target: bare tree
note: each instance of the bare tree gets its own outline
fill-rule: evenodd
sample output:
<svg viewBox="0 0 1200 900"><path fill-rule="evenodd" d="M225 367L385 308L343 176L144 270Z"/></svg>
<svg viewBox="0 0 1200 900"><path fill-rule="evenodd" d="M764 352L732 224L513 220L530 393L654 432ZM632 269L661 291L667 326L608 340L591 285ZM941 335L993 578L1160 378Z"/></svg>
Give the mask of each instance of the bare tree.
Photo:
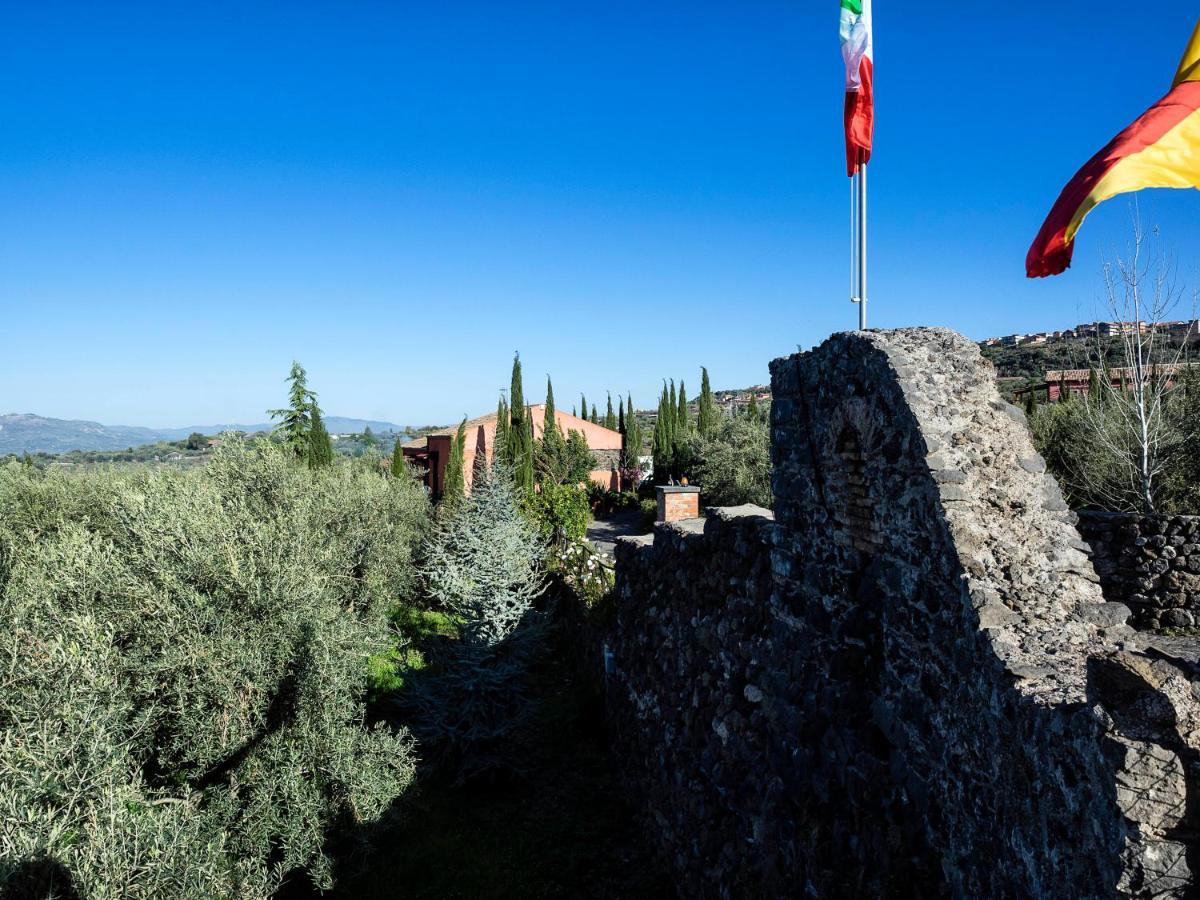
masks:
<svg viewBox="0 0 1200 900"><path fill-rule="evenodd" d="M1174 414L1170 394L1186 368L1184 358L1195 325L1194 308L1185 334L1171 335L1165 324L1184 296L1184 290L1177 282L1175 265L1157 245L1148 242L1135 206L1133 216L1133 239L1128 255L1103 264L1106 303L1116 340L1116 367L1112 366L1111 337L1097 327L1088 359L1093 372L1091 387L1081 409L1082 438L1090 443L1077 449L1079 453L1090 457L1089 464L1078 467L1088 493L1115 509L1131 509L1146 513L1156 512L1160 480L1175 456L1194 438L1195 424Z"/></svg>

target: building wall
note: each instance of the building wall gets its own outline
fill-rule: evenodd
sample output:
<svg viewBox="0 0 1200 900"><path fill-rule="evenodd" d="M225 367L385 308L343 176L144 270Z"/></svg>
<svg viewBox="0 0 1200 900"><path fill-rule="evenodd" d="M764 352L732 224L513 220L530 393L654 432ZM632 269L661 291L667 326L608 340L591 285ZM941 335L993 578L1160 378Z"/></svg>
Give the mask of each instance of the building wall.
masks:
<svg viewBox="0 0 1200 900"><path fill-rule="evenodd" d="M1033 897L1180 896L1189 889L1196 836L1197 706L1182 651L1140 653L1123 604L1106 602L1061 493L1034 450L1021 413L998 398L992 371L969 341L942 329L836 335L815 351L772 364L775 521L761 510L737 510L657 528L653 537L620 541L617 550L617 586L598 638L608 652L604 680L615 758L641 807L646 829L676 873L682 897L890 896Z"/></svg>

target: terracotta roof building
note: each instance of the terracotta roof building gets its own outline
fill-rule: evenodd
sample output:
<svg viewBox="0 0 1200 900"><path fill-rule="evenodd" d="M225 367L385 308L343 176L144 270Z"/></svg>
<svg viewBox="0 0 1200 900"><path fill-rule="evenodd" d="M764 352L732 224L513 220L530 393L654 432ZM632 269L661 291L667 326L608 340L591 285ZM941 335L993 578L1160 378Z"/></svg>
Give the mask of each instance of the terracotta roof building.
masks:
<svg viewBox="0 0 1200 900"><path fill-rule="evenodd" d="M606 488L619 489L620 482L618 470L623 439L620 433L559 410L554 417L563 436L570 431L581 432L596 459L597 468L590 473L591 482ZM441 495L452 442L459 427L454 425L401 445L404 458L426 469L425 482L435 497ZM469 491L476 457L482 453L489 464L493 457L497 420L497 413L467 420L464 460L464 478ZM535 440L542 439L546 406L538 404L528 407L532 421Z"/></svg>

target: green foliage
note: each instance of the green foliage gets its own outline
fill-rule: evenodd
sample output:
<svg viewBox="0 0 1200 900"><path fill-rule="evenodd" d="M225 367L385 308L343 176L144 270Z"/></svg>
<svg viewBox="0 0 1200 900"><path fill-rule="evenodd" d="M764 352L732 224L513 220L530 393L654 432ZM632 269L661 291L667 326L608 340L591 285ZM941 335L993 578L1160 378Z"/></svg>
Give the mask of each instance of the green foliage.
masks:
<svg viewBox="0 0 1200 900"><path fill-rule="evenodd" d="M392 453L390 471L393 477L398 478L407 477L407 465L404 459L401 440L397 438L394 444Z"/></svg>
<svg viewBox="0 0 1200 900"><path fill-rule="evenodd" d="M307 462L310 468L321 468L330 466L333 461L333 451L330 436L323 423L320 410L314 401L311 408L311 425L308 437L308 447Z"/></svg>
<svg viewBox="0 0 1200 900"><path fill-rule="evenodd" d="M1129 391L1102 391L1061 403L1037 405L1029 419L1035 444L1073 507L1112 510L1139 510L1143 508L1138 468L1141 447L1136 430L1129 425L1134 416ZM1200 514L1200 390L1196 383L1197 375L1189 375L1165 394L1154 452L1153 498L1156 511L1168 514Z"/></svg>
<svg viewBox="0 0 1200 900"><path fill-rule="evenodd" d="M763 417L760 410L756 394L752 392L745 411L745 416L749 419L757 421L761 421Z"/></svg>
<svg viewBox="0 0 1200 900"><path fill-rule="evenodd" d="M706 368L702 368L702 377L701 392L698 404L697 425L697 431L702 440L711 437L719 421L719 413L711 387L708 373Z"/></svg>
<svg viewBox="0 0 1200 900"><path fill-rule="evenodd" d="M611 391L607 397L607 408L603 423L605 427L611 430L616 430L618 426L617 418L614 411L611 394Z"/></svg>
<svg viewBox="0 0 1200 900"><path fill-rule="evenodd" d="M508 405L503 396L498 399L497 414L497 425L495 435L495 445L493 449L493 454L497 462L511 466L509 439L511 414Z"/></svg>
<svg viewBox="0 0 1200 900"><path fill-rule="evenodd" d="M637 468L643 451L645 440L642 428L637 416L630 393L627 397L627 402L625 414L624 469L631 470Z"/></svg>
<svg viewBox="0 0 1200 900"><path fill-rule="evenodd" d="M428 505L417 486L345 466L314 470L292 464L290 449L262 441L251 447L229 437L204 469L43 473L14 464L0 467L0 663L6 676L0 711L0 895L22 889L12 880L23 861L49 858L67 869L79 895L91 898L267 898L289 870L306 869L318 886L329 886L331 870L322 845L328 832L343 823L375 820L411 782L415 758L405 734L364 724L369 658L393 643L385 610L413 584L413 552L428 522Z"/></svg>
<svg viewBox="0 0 1200 900"><path fill-rule="evenodd" d="M694 483L701 487L706 505L729 506L751 503L768 508L772 507L770 443L768 426L761 416L746 415L724 418L717 426L711 438L700 442L694 467Z"/></svg>
<svg viewBox="0 0 1200 900"><path fill-rule="evenodd" d="M531 417L524 401L521 365L519 355L516 353L513 364L510 391L511 414L507 439L507 451L503 458L510 468L516 488L521 495L526 496L532 493L534 482L534 458L535 452Z"/></svg>
<svg viewBox="0 0 1200 900"><path fill-rule="evenodd" d="M288 407L268 411L271 418L281 420L274 431L298 459L307 459L309 454L309 434L311 426L311 415L317 396L308 388L306 371L298 361L294 361L287 379L290 383Z"/></svg>
<svg viewBox="0 0 1200 900"><path fill-rule="evenodd" d="M590 416L589 421L594 424L599 424L599 418L596 406L593 403Z"/></svg>
<svg viewBox="0 0 1200 900"><path fill-rule="evenodd" d="M457 639L444 643L428 670L410 682L407 694L420 713L414 725L426 756L440 761L460 782L490 770L517 765L504 752L505 740L525 722L531 708L526 676L540 644L540 630L533 603L543 590L539 568L544 551L542 541L521 509L520 492L503 466L478 473L472 491L430 541L423 573L429 599L459 620Z"/></svg>
<svg viewBox="0 0 1200 900"><path fill-rule="evenodd" d="M198 432L193 432L188 437L185 442L186 449L195 451L206 449L208 438L204 435Z"/></svg>
<svg viewBox="0 0 1200 900"><path fill-rule="evenodd" d="M465 462L466 418L464 417L451 444L451 450L445 473L441 502L444 510L451 510L463 499L465 492Z"/></svg>
<svg viewBox="0 0 1200 900"><path fill-rule="evenodd" d="M691 431L691 423L685 383L681 379L679 388L676 419L676 440L677 444L685 440Z"/></svg>
<svg viewBox="0 0 1200 900"><path fill-rule="evenodd" d="M529 502L528 507L540 534L546 542L559 538L565 538L579 540L585 537L591 514L587 491L576 484L557 484L545 481Z"/></svg>

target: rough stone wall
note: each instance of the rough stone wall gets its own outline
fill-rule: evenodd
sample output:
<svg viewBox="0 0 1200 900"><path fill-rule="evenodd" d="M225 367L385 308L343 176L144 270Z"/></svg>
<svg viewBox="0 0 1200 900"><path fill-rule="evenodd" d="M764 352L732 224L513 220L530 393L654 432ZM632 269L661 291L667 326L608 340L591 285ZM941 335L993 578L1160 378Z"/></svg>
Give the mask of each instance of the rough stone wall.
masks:
<svg viewBox="0 0 1200 900"><path fill-rule="evenodd" d="M1140 628L1190 628L1200 623L1200 516L1136 516L1128 513L1080 513L1079 531L1092 548L1094 565L1106 598L1127 604L1134 613L1136 626Z"/></svg>
<svg viewBox="0 0 1200 900"><path fill-rule="evenodd" d="M645 810L648 827L679 875L681 896L1185 896L1196 864L1196 768L1200 755L1200 716L1192 694L1193 646L1139 638L1126 623L1128 608L1105 600L1070 512L1034 450L1021 413L998 398L993 372L972 343L948 331L924 329L837 335L817 350L772 365L775 520L746 509L658 528L653 538L619 543L608 694L615 753Z"/></svg>

